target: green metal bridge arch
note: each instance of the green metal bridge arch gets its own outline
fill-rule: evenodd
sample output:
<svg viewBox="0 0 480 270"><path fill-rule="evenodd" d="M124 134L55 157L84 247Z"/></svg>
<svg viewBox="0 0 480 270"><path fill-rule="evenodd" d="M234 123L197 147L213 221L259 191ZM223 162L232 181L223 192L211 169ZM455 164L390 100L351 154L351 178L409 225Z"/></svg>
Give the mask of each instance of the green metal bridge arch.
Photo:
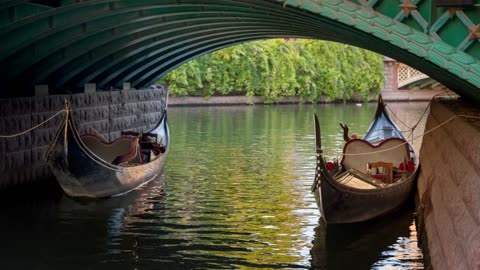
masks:
<svg viewBox="0 0 480 270"><path fill-rule="evenodd" d="M390 57L414 67L465 97L480 103L480 13L480 9L475 3L438 6L434 0L235 0L30 0L3 0L0 4L0 78L2 97L29 96L34 94L34 85L48 84L52 94L80 91L85 83L96 83L99 88L120 87L125 81L137 88L148 86L178 66L201 55L226 47L252 40L286 37L321 39L345 43L371 50Z"/></svg>

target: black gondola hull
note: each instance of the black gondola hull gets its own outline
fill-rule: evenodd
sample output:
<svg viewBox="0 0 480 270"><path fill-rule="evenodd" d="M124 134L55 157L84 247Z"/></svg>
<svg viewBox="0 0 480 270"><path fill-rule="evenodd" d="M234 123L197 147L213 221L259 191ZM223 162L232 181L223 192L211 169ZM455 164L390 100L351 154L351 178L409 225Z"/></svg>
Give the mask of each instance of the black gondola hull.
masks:
<svg viewBox="0 0 480 270"><path fill-rule="evenodd" d="M415 172L406 179L395 185L385 188L370 190L349 189L348 187L339 185L334 179L329 179L326 177L321 178L320 188L315 191L315 197L323 219L330 224L336 224L362 222L384 215L402 206L411 196L414 188L417 172Z"/></svg>
<svg viewBox="0 0 480 270"><path fill-rule="evenodd" d="M67 113L58 129L53 143L47 154L47 162L53 173L66 194L72 197L91 197L95 198L115 196L129 191L148 182L156 177L162 171L166 156L168 152L168 145L165 145L167 151L152 159L150 162L131 166L117 166L103 160L97 156L84 145L74 125L71 113ZM165 113L163 118L157 128L150 131L163 134L163 141L169 142L169 132Z"/></svg>
<svg viewBox="0 0 480 270"><path fill-rule="evenodd" d="M415 170L393 184L376 188L365 189L353 187L339 182L328 170L326 164L321 148L321 138L320 129L317 116L315 114L315 128L317 155L317 164L315 180L312 189L323 220L329 224L337 224L363 222L386 214L402 206L410 198L415 187L416 179L419 169L418 163L415 167ZM399 138L393 140L406 140L396 125L391 121L380 96L377 111L375 117L366 134L368 144L375 142L377 146L392 138ZM417 159L411 145L407 143L408 146L407 151L413 159ZM390 135L386 135L379 132L379 125L387 128ZM372 145L372 152L379 152L378 156L381 157L381 151Z"/></svg>

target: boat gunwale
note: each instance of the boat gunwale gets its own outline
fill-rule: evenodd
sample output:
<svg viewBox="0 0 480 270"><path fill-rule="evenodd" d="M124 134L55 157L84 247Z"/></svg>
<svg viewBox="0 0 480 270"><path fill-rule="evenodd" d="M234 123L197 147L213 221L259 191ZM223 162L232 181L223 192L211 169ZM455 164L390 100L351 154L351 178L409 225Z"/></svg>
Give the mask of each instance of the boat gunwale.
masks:
<svg viewBox="0 0 480 270"><path fill-rule="evenodd" d="M325 173L321 173L321 180L320 185L323 186L323 180L327 181L332 187L342 192L345 192L357 194L384 194L393 192L400 189L401 187L405 186L414 180L419 168L417 165L415 169L405 180L401 180L384 187L381 187L373 189L365 189L357 188L345 185L335 180L331 174L327 170L325 165L323 163L322 169ZM323 156L320 157L323 158Z"/></svg>
<svg viewBox="0 0 480 270"><path fill-rule="evenodd" d="M112 172L124 174L134 173L138 171L151 171L152 176L148 178L137 178L131 182L136 184L124 192L116 193L107 192L106 195L92 195L91 192L71 192L69 188L64 188L64 184L61 177L56 176L57 180L64 191L68 196L76 198L106 198L116 196L127 193L142 186L156 178L161 173L163 168L162 164L165 162L166 156L170 148L166 146L166 151L156 156L149 162L141 164L133 164L129 166L114 165L106 161L97 155L83 143L74 122L72 111L68 110L59 124L54 137L45 156L49 164L56 159L62 159L67 161L67 167L63 166L58 170L68 174L72 171L68 168L69 152L69 147L73 147L77 152L76 156L85 158L97 164L97 168ZM151 130L160 131L164 130L166 141L169 142L169 133L168 124L166 121L166 109L164 115L155 127ZM120 181L116 175L110 181ZM158 170L154 168L159 167ZM71 175L75 178L78 177Z"/></svg>
<svg viewBox="0 0 480 270"><path fill-rule="evenodd" d="M106 161L100 157L96 154L84 144L79 133L74 123L73 114L69 110L69 116L65 125L68 125L69 129L72 133L76 143L80 150L90 158L96 162L100 163L99 165L105 166L109 169L116 171L130 171L134 169L139 169L154 162L158 159L166 155L169 148L167 144L165 153L162 153L158 155L152 160L146 163L125 167L127 166L115 165ZM153 131L158 130L162 124L165 125L164 121L166 113L166 109L163 115L156 127L150 130ZM65 127L61 128L64 129ZM109 144L108 142L105 143Z"/></svg>

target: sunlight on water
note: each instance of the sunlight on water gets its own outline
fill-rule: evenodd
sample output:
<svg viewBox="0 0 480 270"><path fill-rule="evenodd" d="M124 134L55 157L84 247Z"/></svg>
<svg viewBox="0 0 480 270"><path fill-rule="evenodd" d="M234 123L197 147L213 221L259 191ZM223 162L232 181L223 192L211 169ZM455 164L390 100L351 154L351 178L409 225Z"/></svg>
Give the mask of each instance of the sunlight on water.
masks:
<svg viewBox="0 0 480 270"><path fill-rule="evenodd" d="M375 111L375 103L362 106L348 105L306 105L169 108L172 144L162 176L141 188L123 196L103 200L77 201L58 193L51 197L9 199L0 210L3 217L0 227L3 244L1 252L4 269L141 269L238 269L273 268L296 269L419 269L423 268L422 254L418 248L412 210L407 209L373 222L357 226L325 226L320 220L320 215L310 189L314 177L315 161L312 113L316 112L320 118L322 129L322 147L329 158L341 153L343 144L339 122L346 122L354 133L360 134L367 129ZM410 125L417 121L425 109L426 103L398 103L390 105L396 114Z"/></svg>
<svg viewBox="0 0 480 270"><path fill-rule="evenodd" d="M410 233L409 237L399 237L394 245L389 246L387 251L382 252L382 259L373 265L372 269L423 269L422 259L422 255L418 253L412 253L411 251L417 249L417 237L415 229L415 224L413 223L409 226Z"/></svg>

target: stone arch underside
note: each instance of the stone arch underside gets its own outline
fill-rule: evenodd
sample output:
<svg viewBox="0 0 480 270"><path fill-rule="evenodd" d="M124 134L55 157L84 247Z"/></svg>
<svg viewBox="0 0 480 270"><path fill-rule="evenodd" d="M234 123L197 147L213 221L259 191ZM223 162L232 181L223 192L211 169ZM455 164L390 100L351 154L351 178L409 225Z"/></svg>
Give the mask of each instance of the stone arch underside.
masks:
<svg viewBox="0 0 480 270"><path fill-rule="evenodd" d="M345 43L371 50L395 59L419 70L465 97L480 103L480 69L477 46L476 26L475 7L454 10L436 7L428 1L416 1L416 8L408 14L400 7L401 1L368 1L246 0L91 0L87 1L65 0L7 0L0 4L0 75L2 86L1 97L33 96L33 85L49 84L50 93L57 94L81 91L85 83L96 83L98 88L120 87L124 81L137 88L148 86L183 63L207 53L223 48L248 41L283 37L321 39ZM452 36L447 24L450 20L462 20L469 32L466 38Z"/></svg>

